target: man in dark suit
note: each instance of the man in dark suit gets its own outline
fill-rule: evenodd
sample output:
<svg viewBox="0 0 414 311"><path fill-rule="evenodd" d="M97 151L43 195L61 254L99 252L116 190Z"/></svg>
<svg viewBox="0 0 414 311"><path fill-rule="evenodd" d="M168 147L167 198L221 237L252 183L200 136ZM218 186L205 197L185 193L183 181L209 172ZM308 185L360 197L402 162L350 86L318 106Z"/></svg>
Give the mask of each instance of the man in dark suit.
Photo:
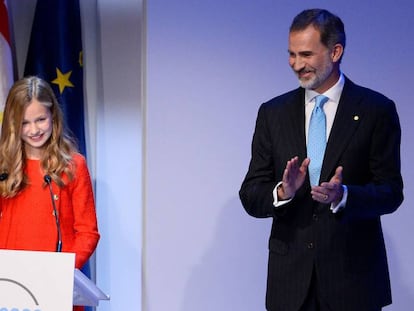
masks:
<svg viewBox="0 0 414 311"><path fill-rule="evenodd" d="M270 311L377 311L392 302L386 253L380 219L382 215L394 212L403 201L403 185L400 169L400 150L401 130L394 102L379 93L355 84L341 73L340 64L345 49L345 37L344 26L340 18L325 10L314 9L301 12L293 21L289 33L289 63L299 80L300 87L264 103L259 109L252 145L252 155L248 171L240 190L240 198L247 213L255 217L274 217L269 242L268 278L266 300L266 308ZM310 156L313 145L312 112L319 94L325 95L325 103L321 105L324 115L324 147L320 156ZM319 180L311 183L309 173L318 172Z"/></svg>

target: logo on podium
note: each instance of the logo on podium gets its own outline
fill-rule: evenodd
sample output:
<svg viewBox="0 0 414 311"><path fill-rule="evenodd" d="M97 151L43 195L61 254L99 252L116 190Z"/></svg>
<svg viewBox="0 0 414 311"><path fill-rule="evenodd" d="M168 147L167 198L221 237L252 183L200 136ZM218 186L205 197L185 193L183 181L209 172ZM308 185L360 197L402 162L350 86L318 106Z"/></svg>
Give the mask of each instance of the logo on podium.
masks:
<svg viewBox="0 0 414 311"><path fill-rule="evenodd" d="M43 311L39 307L39 303L34 293L26 286L20 282L16 280L8 278L0 278L0 292L3 293L4 297L3 299L7 300L8 298L13 299L15 299L11 297L18 297L19 301L25 304L25 306L23 310L28 311ZM0 301L0 310L4 311L13 310L19 310L15 306L13 301L8 302L6 301Z"/></svg>

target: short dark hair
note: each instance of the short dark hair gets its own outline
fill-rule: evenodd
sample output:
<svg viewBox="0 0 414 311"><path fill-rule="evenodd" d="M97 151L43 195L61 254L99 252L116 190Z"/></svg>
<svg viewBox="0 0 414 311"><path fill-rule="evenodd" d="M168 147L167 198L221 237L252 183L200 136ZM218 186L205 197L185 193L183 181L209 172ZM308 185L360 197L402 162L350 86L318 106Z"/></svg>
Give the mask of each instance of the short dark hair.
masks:
<svg viewBox="0 0 414 311"><path fill-rule="evenodd" d="M332 48L335 44L340 43L345 49L346 42L346 38L343 21L337 16L326 10L322 9L309 9L303 11L296 16L293 21L290 27L289 32L301 31L305 29L311 25L320 32L321 42L323 44L328 48Z"/></svg>

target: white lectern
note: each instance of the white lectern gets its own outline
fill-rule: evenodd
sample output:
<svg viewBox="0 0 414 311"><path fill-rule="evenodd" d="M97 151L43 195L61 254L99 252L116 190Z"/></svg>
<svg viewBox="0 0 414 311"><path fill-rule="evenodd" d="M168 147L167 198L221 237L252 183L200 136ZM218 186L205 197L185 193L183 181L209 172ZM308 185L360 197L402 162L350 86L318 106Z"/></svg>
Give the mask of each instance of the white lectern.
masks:
<svg viewBox="0 0 414 311"><path fill-rule="evenodd" d="M72 311L72 304L81 305L96 306L99 300L107 300L110 298L97 288L94 283L90 280L78 270L74 269L75 254L71 253L65 253L30 251L0 250L0 310L54 311Z"/></svg>

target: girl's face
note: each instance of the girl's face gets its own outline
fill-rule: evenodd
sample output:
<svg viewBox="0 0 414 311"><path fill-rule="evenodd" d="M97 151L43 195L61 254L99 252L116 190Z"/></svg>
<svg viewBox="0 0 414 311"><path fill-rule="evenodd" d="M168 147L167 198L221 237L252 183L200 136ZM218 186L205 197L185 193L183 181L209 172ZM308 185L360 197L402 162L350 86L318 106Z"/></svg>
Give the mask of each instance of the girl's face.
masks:
<svg viewBox="0 0 414 311"><path fill-rule="evenodd" d="M45 145L52 133L52 116L49 108L35 99L33 99L26 108L24 114L22 122L21 139L23 140L27 159L28 158L35 159L40 159L45 148Z"/></svg>

